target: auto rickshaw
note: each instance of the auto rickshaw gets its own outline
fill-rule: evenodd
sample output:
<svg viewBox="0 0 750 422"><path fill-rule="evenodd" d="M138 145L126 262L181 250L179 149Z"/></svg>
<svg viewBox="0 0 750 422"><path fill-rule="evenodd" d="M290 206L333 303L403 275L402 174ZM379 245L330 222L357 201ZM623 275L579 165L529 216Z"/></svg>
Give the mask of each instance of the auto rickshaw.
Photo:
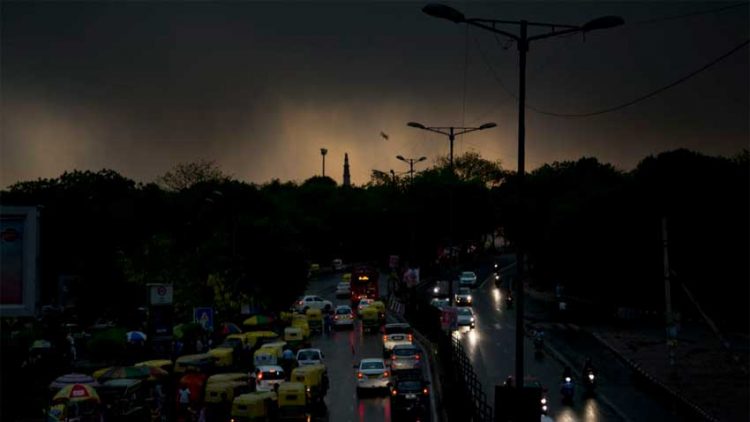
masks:
<svg viewBox="0 0 750 422"><path fill-rule="evenodd" d="M205 399L206 409L206 416L208 420L228 420L231 413L232 403L235 397L252 392L250 385L247 381L227 381L223 382L213 382L206 385Z"/></svg>
<svg viewBox="0 0 750 422"><path fill-rule="evenodd" d="M360 316L362 327L363 332L375 332L379 330L381 323L378 310L372 306L368 306L362 310Z"/></svg>
<svg viewBox="0 0 750 422"><path fill-rule="evenodd" d="M231 420L239 422L250 422L275 420L275 416L277 409L277 394L273 392L252 392L254 393L245 394L235 397L232 403Z"/></svg>
<svg viewBox="0 0 750 422"><path fill-rule="evenodd" d="M304 319L299 318L295 318L292 322L292 327L295 327L301 329L303 334L303 338L305 339L309 339L310 335L310 327L308 322L306 318L307 317L303 315Z"/></svg>
<svg viewBox="0 0 750 422"><path fill-rule="evenodd" d="M254 366L257 367L267 365L277 365L280 357L271 349L261 348L255 351L254 358Z"/></svg>
<svg viewBox="0 0 750 422"><path fill-rule="evenodd" d="M314 308L309 308L306 312L307 319L310 330L311 331L319 333L322 332L323 327L323 323L322 310Z"/></svg>
<svg viewBox="0 0 750 422"><path fill-rule="evenodd" d="M253 346L249 343L251 339L246 336L247 333L238 333L232 334L226 336L223 343L232 343L237 342L242 345L243 350L248 350Z"/></svg>
<svg viewBox="0 0 750 422"><path fill-rule="evenodd" d="M304 384L299 382L287 382L279 385L278 392L278 420L307 421L309 416L307 404L306 388Z"/></svg>
<svg viewBox="0 0 750 422"><path fill-rule="evenodd" d="M342 281L346 283L350 283L351 281L351 277L352 277L351 273L346 273L341 276Z"/></svg>
<svg viewBox="0 0 750 422"><path fill-rule="evenodd" d="M219 383L237 381L241 381L248 382L249 378L249 374L241 372L232 372L230 373L221 373L212 375L206 380L207 385L214 383Z"/></svg>
<svg viewBox="0 0 750 422"><path fill-rule="evenodd" d="M386 307L385 303L379 300L372 302L369 307L377 309L378 313L379 320L383 323L385 322Z"/></svg>
<svg viewBox="0 0 750 422"><path fill-rule="evenodd" d="M250 331L252 332L243 333L246 337L251 351L260 347L265 343L274 342L279 339L279 335L272 331Z"/></svg>
<svg viewBox="0 0 750 422"><path fill-rule="evenodd" d="M290 381L303 383L306 388L308 400L308 403L313 404L318 404L322 403L328 389L328 384L325 365L321 364L316 364L312 365L307 365L296 368L292 371Z"/></svg>
<svg viewBox="0 0 750 422"><path fill-rule="evenodd" d="M298 327L286 327L284 330L284 340L292 349L296 350L303 345L305 341L302 329Z"/></svg>
<svg viewBox="0 0 750 422"><path fill-rule="evenodd" d="M218 368L229 368L233 367L234 363L234 357L235 353L233 348L218 347L210 350L206 353L214 358L214 365Z"/></svg>
<svg viewBox="0 0 750 422"><path fill-rule="evenodd" d="M187 368L191 368L200 372L208 372L212 370L215 364L214 356L206 353L204 354L199 354L185 355L176 359L174 366L174 374L182 374L186 372Z"/></svg>

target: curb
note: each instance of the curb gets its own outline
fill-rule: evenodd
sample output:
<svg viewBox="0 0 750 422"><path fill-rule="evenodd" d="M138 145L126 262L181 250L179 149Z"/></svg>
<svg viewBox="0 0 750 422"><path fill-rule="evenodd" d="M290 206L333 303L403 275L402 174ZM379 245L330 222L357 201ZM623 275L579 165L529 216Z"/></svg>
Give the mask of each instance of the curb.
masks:
<svg viewBox="0 0 750 422"><path fill-rule="evenodd" d="M637 363L627 358L617 349L595 332L591 332L592 336L614 353L617 357L625 363L634 371L675 399L704 419L713 422L719 422L719 420L698 406L688 400L681 394L665 384L645 370Z"/></svg>

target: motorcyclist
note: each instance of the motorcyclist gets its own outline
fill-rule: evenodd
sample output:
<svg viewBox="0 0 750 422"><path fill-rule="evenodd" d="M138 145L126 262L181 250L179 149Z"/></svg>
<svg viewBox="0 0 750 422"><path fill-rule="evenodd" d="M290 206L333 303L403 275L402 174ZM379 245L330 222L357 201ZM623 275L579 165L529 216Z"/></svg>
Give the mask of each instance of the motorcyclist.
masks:
<svg viewBox="0 0 750 422"><path fill-rule="evenodd" d="M592 361L590 357L587 357L585 360L582 373L585 378L589 373L594 373L594 367Z"/></svg>
<svg viewBox="0 0 750 422"><path fill-rule="evenodd" d="M570 367L568 366L567 365L564 369L563 374L563 381L567 383L572 382L572 371Z"/></svg>

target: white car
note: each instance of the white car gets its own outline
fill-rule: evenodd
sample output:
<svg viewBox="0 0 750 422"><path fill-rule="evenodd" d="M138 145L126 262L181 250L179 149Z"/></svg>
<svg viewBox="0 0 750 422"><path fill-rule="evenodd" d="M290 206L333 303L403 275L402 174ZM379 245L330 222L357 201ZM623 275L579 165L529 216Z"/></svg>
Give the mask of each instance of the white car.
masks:
<svg viewBox="0 0 750 422"><path fill-rule="evenodd" d="M467 287L460 287L457 294L455 296L455 302L457 306L466 305L471 305L473 299L471 294L471 290Z"/></svg>
<svg viewBox="0 0 750 422"><path fill-rule="evenodd" d="M457 316L457 322L459 327L465 326L469 326L471 329L475 328L475 318L472 309L467 307L456 308Z"/></svg>
<svg viewBox="0 0 750 422"><path fill-rule="evenodd" d="M337 286L335 294L337 298L348 297L350 296L351 292L351 288L350 283L345 282L341 282L337 284Z"/></svg>
<svg viewBox="0 0 750 422"><path fill-rule="evenodd" d="M397 345L411 345L413 342L413 336L411 327L405 323L393 323L389 324L386 324L384 328L383 343L383 353L384 357L389 357L393 348Z"/></svg>
<svg viewBox="0 0 750 422"><path fill-rule="evenodd" d="M367 389L380 388L384 389L389 387L390 383L390 375L388 371L384 360L376 358L368 358L366 359L362 359L359 365L355 365L357 372L357 394L359 395L363 389Z"/></svg>
<svg viewBox="0 0 750 422"><path fill-rule="evenodd" d="M470 271L465 271L461 273L459 280L459 285L462 286L473 287L476 285L477 281L477 277L475 273Z"/></svg>
<svg viewBox="0 0 750 422"><path fill-rule="evenodd" d="M305 349L301 349L297 352L296 359L299 366L313 365L323 363L322 361L324 356L320 349L309 348Z"/></svg>
<svg viewBox="0 0 750 422"><path fill-rule="evenodd" d="M277 365L263 365L257 367L253 374L256 384L256 391L274 391L275 385L280 384L285 382L285 374L283 368Z"/></svg>
<svg viewBox="0 0 750 422"><path fill-rule="evenodd" d="M295 308L297 312L305 313L307 309L319 309L323 311L329 311L333 309L333 305L331 301L326 300L318 296L312 295L307 295L299 299L295 304Z"/></svg>
<svg viewBox="0 0 750 422"><path fill-rule="evenodd" d="M334 314L334 327L347 326L353 329L354 323L354 315L351 307L344 305L337 307Z"/></svg>

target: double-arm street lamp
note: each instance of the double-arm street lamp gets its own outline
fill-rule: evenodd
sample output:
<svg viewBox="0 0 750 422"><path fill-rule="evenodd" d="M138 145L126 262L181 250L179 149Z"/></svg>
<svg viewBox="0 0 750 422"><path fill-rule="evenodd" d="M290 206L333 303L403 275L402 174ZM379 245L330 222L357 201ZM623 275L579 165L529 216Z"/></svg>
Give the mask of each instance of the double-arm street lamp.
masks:
<svg viewBox="0 0 750 422"><path fill-rule="evenodd" d="M414 172L414 164L418 162L420 162L426 160L426 156L423 156L417 159L418 158L404 158L403 156L399 155L396 158L409 164L410 168L409 172L410 174L410 179L413 184Z"/></svg>
<svg viewBox="0 0 750 422"><path fill-rule="evenodd" d="M448 136L450 143L450 169L453 170L453 147L456 136L475 131L489 129L497 126L495 123L485 123L478 127L428 127L420 123L414 122L407 122L408 126L441 134Z"/></svg>
<svg viewBox="0 0 750 422"><path fill-rule="evenodd" d="M518 185L519 207L523 208L523 190L525 167L525 96L526 80L525 76L526 58L530 42L555 36L579 32L584 33L596 30L610 28L624 24L624 20L620 17L614 16L601 17L590 21L580 26L533 22L524 20L514 21L487 19L466 18L462 12L448 6L440 4L429 4L423 8L423 12L434 17L446 19L456 23L465 23L488 31L506 36L516 41L519 54L518 135ZM524 335L524 303L523 296L524 260L522 248L522 242L518 242L516 266L517 270L516 295L517 304L515 358L515 372L516 384L520 391L524 384L524 349L523 345ZM497 25L515 25L520 26L520 35L497 29ZM529 36L527 32L528 27L548 28L550 32ZM525 227L522 220L520 226L521 237L525 237ZM519 215L524 216L522 209Z"/></svg>
<svg viewBox="0 0 750 422"><path fill-rule="evenodd" d="M322 158L322 176L325 177L325 156L327 155L328 151L326 148L321 148L320 150Z"/></svg>

